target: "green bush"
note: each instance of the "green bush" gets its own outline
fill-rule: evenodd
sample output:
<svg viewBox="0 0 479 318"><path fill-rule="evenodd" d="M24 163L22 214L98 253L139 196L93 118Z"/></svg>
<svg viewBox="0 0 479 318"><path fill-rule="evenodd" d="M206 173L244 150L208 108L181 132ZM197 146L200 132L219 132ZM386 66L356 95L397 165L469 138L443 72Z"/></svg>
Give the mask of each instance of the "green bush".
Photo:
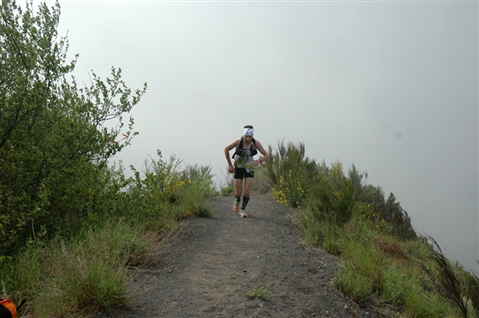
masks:
<svg viewBox="0 0 479 318"><path fill-rule="evenodd" d="M306 198L308 195L307 189L311 181L311 177L315 174L317 167L316 163L305 157L305 146L301 143L297 146L292 143L285 144L284 141L278 143L277 151L273 151L270 145L268 152L271 156L266 162L266 168L259 171L274 184L272 189L274 198L279 202L294 207L299 207L304 206Z"/></svg>
<svg viewBox="0 0 479 318"><path fill-rule="evenodd" d="M15 1L5 1L0 8L0 53L2 57L0 72L0 101L2 108L0 119L0 255L9 256L42 231L49 237L54 237L58 230L70 235L77 230L82 219L94 210L104 194L106 161L129 144L134 134L132 117L125 123L122 116L138 104L147 87L133 92L123 82L120 69L112 69L111 77L104 80L92 72L90 85L79 89L73 77L67 79L74 69L76 60L66 61L68 42L66 38L58 37L58 27L60 15L60 4L56 4L50 8L46 3L39 3L37 12L33 7L33 2L27 2L25 8L18 6ZM123 132L127 137L115 143L116 137ZM106 121L114 128L106 128Z"/></svg>

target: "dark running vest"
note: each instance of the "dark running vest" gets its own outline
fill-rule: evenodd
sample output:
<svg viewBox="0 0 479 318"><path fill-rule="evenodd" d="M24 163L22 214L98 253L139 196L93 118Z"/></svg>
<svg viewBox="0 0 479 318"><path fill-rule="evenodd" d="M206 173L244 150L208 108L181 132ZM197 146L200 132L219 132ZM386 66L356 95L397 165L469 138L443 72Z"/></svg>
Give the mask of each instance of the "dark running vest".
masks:
<svg viewBox="0 0 479 318"><path fill-rule="evenodd" d="M238 146L236 148L235 152L232 157L234 159L236 155L241 155L243 151L243 136L240 138ZM253 156L257 154L258 153L257 149L255 145L255 140L256 139L252 138L252 144L250 149L251 153L251 156Z"/></svg>

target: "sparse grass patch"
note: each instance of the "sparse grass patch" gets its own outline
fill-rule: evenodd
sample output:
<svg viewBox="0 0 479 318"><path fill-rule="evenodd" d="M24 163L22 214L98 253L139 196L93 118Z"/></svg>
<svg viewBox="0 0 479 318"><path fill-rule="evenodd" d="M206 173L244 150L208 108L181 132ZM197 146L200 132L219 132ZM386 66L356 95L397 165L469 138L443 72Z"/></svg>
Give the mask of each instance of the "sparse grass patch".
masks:
<svg viewBox="0 0 479 318"><path fill-rule="evenodd" d="M348 264L352 264L348 268L352 267L363 276L366 277L371 284L374 292L381 292L381 282L383 279L383 273L384 267L383 256L381 252L368 244L363 244L362 242L355 240L343 240L343 251L340 258Z"/></svg>
<svg viewBox="0 0 479 318"><path fill-rule="evenodd" d="M234 193L234 187L233 185L230 185L226 186L222 188L221 189L221 195L224 196L228 196Z"/></svg>
<svg viewBox="0 0 479 318"><path fill-rule="evenodd" d="M339 256L341 252L341 244L340 240L344 238L342 228L333 222L321 222L315 217L313 212L306 210L301 210L297 215L300 221L300 225L302 228L305 241L313 245L321 248L330 254Z"/></svg>
<svg viewBox="0 0 479 318"><path fill-rule="evenodd" d="M228 196L234 193L234 174L228 173L222 173L222 178L218 187L219 187L219 191L222 196Z"/></svg>
<svg viewBox="0 0 479 318"><path fill-rule="evenodd" d="M348 262L347 264L343 264L343 268L338 271L333 279L334 284L345 296L349 298L360 306L364 305L366 303L372 298L373 294L373 283L366 277L360 274L358 271L354 270L354 266Z"/></svg>
<svg viewBox="0 0 479 318"><path fill-rule="evenodd" d="M266 287L254 287L249 291L245 292L245 296L251 299L258 298L263 300L268 301L271 299L272 295L268 290Z"/></svg>
<svg viewBox="0 0 479 318"><path fill-rule="evenodd" d="M375 238L375 242L374 243L381 251L382 252L390 257L397 259L406 259L407 257L405 253L404 249L401 243L398 241L390 237L385 237L381 235L380 235Z"/></svg>
<svg viewBox="0 0 479 318"><path fill-rule="evenodd" d="M203 206L199 206L197 209L196 214L197 216L202 217L211 217L213 216L213 212L209 207Z"/></svg>

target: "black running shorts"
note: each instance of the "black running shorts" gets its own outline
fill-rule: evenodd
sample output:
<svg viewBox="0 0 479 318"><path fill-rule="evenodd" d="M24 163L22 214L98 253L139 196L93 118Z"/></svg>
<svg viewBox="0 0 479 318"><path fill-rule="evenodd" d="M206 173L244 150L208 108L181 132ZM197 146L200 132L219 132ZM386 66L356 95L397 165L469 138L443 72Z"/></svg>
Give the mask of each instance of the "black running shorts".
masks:
<svg viewBox="0 0 479 318"><path fill-rule="evenodd" d="M245 168L235 168L234 180L235 179L241 179L241 180L245 178L254 178L254 171L247 172Z"/></svg>

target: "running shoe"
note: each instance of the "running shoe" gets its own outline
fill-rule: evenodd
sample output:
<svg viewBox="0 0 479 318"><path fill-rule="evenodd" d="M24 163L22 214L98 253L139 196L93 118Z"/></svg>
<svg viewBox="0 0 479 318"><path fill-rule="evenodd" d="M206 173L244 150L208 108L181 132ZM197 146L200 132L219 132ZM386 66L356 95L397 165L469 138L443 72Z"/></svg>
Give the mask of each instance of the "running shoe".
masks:
<svg viewBox="0 0 479 318"><path fill-rule="evenodd" d="M243 209L241 209L239 213L240 217L243 218L247 218L247 215Z"/></svg>
<svg viewBox="0 0 479 318"><path fill-rule="evenodd" d="M240 202L235 201L233 208L234 213L235 212L239 212L240 211L240 207L239 206Z"/></svg>

